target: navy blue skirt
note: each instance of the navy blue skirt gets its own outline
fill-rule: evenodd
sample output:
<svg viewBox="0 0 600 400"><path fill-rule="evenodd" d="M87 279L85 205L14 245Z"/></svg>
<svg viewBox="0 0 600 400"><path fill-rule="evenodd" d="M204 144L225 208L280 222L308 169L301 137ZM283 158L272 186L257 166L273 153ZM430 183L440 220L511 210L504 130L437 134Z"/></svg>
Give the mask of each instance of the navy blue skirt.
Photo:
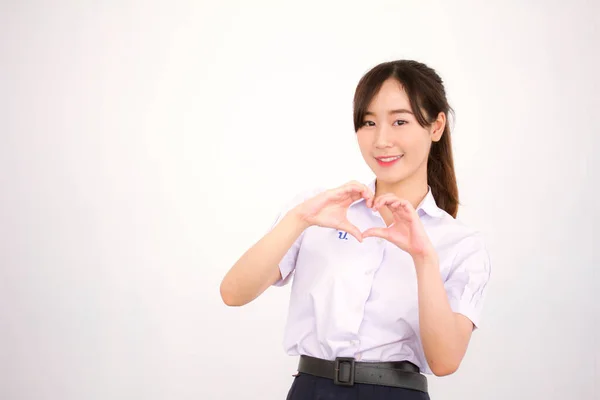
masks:
<svg viewBox="0 0 600 400"><path fill-rule="evenodd" d="M288 393L287 400L394 400L430 400L429 394L423 392L410 389L399 388L365 384L356 384L353 386L339 386L334 384L332 380L306 374L301 373L296 376Z"/></svg>

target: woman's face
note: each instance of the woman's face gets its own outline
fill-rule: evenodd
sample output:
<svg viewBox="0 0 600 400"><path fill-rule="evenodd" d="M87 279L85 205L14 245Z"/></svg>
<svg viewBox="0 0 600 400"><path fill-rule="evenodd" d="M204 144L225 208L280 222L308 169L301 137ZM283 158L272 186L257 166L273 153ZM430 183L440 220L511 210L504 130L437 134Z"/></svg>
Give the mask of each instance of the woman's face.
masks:
<svg viewBox="0 0 600 400"><path fill-rule="evenodd" d="M363 158L379 180L392 184L401 182L413 177L421 177L426 180L427 174L427 160L432 141L438 141L441 137L445 123L445 115L441 113L437 121L427 128L420 126L413 114L408 97L401 84L396 79L387 79L370 104L357 134L358 142Z"/></svg>

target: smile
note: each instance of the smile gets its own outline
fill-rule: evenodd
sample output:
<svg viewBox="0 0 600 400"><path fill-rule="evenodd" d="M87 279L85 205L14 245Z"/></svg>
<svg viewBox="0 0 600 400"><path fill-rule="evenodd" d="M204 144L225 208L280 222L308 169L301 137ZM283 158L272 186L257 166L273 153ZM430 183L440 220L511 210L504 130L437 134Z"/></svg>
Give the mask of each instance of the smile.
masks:
<svg viewBox="0 0 600 400"><path fill-rule="evenodd" d="M379 165L384 166L390 166L403 157L403 155L397 155L399 156L380 157L376 157L376 159Z"/></svg>

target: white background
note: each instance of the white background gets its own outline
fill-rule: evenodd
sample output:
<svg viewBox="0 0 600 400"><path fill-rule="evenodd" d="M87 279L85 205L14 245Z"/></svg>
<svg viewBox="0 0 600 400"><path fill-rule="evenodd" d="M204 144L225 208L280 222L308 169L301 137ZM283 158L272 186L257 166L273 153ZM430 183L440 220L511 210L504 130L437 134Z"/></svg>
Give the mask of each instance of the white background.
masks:
<svg viewBox="0 0 600 400"><path fill-rule="evenodd" d="M600 5L593 1L498 1L228 2L119 1L3 1L0 10L0 396L1 400L90 399L284 399L298 360L286 356L280 348L290 287L271 289L249 306L228 309L219 298L219 282L237 258L267 230L282 205L301 189L372 178L358 151L352 127L352 96L360 76L379 62L410 57L427 63L441 73L457 116L453 138L462 206L459 218L484 232L493 258L493 272L482 328L476 333L460 371L450 377L430 379L432 399L600 399L599 260L597 251L598 197Z"/></svg>

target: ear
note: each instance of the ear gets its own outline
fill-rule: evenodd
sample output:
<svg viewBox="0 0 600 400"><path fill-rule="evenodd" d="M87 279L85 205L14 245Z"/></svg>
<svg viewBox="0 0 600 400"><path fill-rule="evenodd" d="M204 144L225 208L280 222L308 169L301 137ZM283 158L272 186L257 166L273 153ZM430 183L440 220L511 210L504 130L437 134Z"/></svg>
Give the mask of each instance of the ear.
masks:
<svg viewBox="0 0 600 400"><path fill-rule="evenodd" d="M438 142L441 138L443 134L446 124L446 117L445 113L441 112L438 115L438 116L431 126L432 132L431 130L432 141L434 142Z"/></svg>

